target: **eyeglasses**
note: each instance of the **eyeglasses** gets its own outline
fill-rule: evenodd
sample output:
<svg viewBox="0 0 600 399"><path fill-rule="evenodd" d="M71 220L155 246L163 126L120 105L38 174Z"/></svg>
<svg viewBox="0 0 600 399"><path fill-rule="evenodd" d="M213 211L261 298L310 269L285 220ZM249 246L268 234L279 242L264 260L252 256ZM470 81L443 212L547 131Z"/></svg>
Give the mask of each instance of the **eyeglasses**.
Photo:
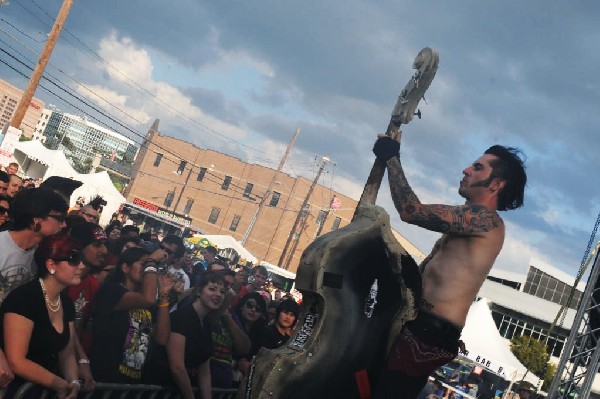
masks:
<svg viewBox="0 0 600 399"><path fill-rule="evenodd" d="M64 223L66 219L66 216L63 214L48 214L47 217L50 217L54 219L60 223Z"/></svg>
<svg viewBox="0 0 600 399"><path fill-rule="evenodd" d="M168 255L172 255L174 254L174 250L173 252L172 250L168 248L163 245L161 245L161 249L165 251Z"/></svg>
<svg viewBox="0 0 600 399"><path fill-rule="evenodd" d="M0 206L0 215L4 215L4 214L8 213L9 210L10 209L2 206Z"/></svg>
<svg viewBox="0 0 600 399"><path fill-rule="evenodd" d="M58 262L63 261L67 261L70 266L74 266L75 267L80 265L82 261L81 253L77 251L72 251L67 258L53 258L54 261Z"/></svg>
<svg viewBox="0 0 600 399"><path fill-rule="evenodd" d="M245 303L245 307L250 310L255 310L258 312L262 312L264 309L260 306L254 302L251 302L249 301Z"/></svg>
<svg viewBox="0 0 600 399"><path fill-rule="evenodd" d="M80 212L84 215L94 219L94 220L98 220L99 219L98 215L91 214L86 212Z"/></svg>

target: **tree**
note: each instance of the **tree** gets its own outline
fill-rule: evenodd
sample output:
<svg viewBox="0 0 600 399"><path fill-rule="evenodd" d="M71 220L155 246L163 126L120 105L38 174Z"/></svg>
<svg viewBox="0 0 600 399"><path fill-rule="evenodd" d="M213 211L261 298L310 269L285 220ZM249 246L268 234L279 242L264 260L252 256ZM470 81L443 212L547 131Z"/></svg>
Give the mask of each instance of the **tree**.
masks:
<svg viewBox="0 0 600 399"><path fill-rule="evenodd" d="M539 376L543 376L548 366L549 356L546 345L543 341L527 336L520 336L518 337L513 337L510 342L510 349L517 359L530 371Z"/></svg>
<svg viewBox="0 0 600 399"><path fill-rule="evenodd" d="M548 363L543 376L544 383L543 381L542 389L546 391L549 389L553 379L557 371L557 365L549 362Z"/></svg>

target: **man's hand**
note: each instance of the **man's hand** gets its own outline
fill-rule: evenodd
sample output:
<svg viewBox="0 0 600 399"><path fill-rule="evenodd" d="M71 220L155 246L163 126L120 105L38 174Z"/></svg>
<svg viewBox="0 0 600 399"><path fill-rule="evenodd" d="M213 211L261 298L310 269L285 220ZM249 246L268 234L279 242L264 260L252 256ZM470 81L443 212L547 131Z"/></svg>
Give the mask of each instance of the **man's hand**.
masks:
<svg viewBox="0 0 600 399"><path fill-rule="evenodd" d="M384 135L378 135L378 139L373 147L373 151L379 160L385 164L390 159L394 157L399 157L401 131L398 130L397 127L392 125L390 131L392 136Z"/></svg>

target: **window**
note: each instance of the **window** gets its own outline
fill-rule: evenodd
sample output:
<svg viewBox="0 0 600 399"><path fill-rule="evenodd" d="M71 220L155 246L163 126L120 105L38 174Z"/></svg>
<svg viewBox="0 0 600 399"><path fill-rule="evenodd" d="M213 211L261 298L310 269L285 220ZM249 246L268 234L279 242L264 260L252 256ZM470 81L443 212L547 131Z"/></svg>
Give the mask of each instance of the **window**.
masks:
<svg viewBox="0 0 600 399"><path fill-rule="evenodd" d="M271 202L270 200L269 206L274 207L276 207L279 201L280 197L280 193L274 191L272 195Z"/></svg>
<svg viewBox="0 0 600 399"><path fill-rule="evenodd" d="M188 199L183 211L184 214L187 215L189 214L193 205L194 201L194 200L190 198Z"/></svg>
<svg viewBox="0 0 600 399"><path fill-rule="evenodd" d="M251 193L253 188L253 184L251 183L247 183L246 187L243 194L244 197L249 197Z"/></svg>
<svg viewBox="0 0 600 399"><path fill-rule="evenodd" d="M241 216L239 215L234 215L229 230L235 232L237 229Z"/></svg>
<svg viewBox="0 0 600 399"><path fill-rule="evenodd" d="M334 231L338 229L341 221L341 219L340 217L336 217L334 221L332 226L331 231Z"/></svg>
<svg viewBox="0 0 600 399"><path fill-rule="evenodd" d="M176 173L180 175L183 173L188 162L183 160L181 161Z"/></svg>
<svg viewBox="0 0 600 399"><path fill-rule="evenodd" d="M209 216L208 221L210 223L214 224L217 222L220 212L221 209L219 208L213 207Z"/></svg>
<svg viewBox="0 0 600 399"><path fill-rule="evenodd" d="M201 181L203 180L205 175L207 171L207 168L201 167L198 174L197 179L197 181Z"/></svg>
<svg viewBox="0 0 600 399"><path fill-rule="evenodd" d="M157 153L153 166L156 167L158 167L159 166L163 156L163 154L159 153Z"/></svg>
<svg viewBox="0 0 600 399"><path fill-rule="evenodd" d="M232 178L231 176L225 176L224 180L221 187L222 190L228 190L229 186L231 182Z"/></svg>
<svg viewBox="0 0 600 399"><path fill-rule="evenodd" d="M164 206L168 207L166 208L170 207L172 202L174 198L175 193L174 190L173 191L169 191L166 196L164 202Z"/></svg>

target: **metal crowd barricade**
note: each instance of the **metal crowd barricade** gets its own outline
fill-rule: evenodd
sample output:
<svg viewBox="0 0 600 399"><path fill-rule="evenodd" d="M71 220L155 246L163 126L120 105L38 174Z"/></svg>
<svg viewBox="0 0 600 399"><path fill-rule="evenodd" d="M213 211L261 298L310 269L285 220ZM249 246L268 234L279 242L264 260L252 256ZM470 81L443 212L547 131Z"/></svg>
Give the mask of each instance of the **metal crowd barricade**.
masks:
<svg viewBox="0 0 600 399"><path fill-rule="evenodd" d="M115 398L120 399L181 399L181 396L177 390L171 387L160 386L156 385L134 384L119 384L97 383L96 389L92 392L82 393L78 394L78 399L111 399ZM35 385L31 383L27 383L20 387L13 398L6 397L4 390L0 390L0 399L24 399ZM235 399L237 393L237 389L224 389L214 388L212 391L212 399ZM52 399L55 397L54 392L46 389L37 399ZM197 392L197 387L193 390Z"/></svg>

